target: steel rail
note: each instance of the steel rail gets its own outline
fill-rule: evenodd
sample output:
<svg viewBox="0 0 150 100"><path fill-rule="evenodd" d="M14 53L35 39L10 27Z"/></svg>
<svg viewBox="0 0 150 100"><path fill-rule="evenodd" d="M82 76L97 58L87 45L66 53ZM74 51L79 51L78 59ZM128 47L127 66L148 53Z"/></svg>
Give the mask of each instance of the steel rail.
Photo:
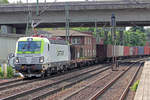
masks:
<svg viewBox="0 0 150 100"><path fill-rule="evenodd" d="M37 100L42 99L48 96L56 93L62 90L62 89L66 89L71 87L76 84L82 81L97 75L111 68L106 68L104 69L99 71L93 74L91 74L91 75L77 81L76 81L64 86L51 91L51 90L46 92L46 93L40 95L32 98L32 100Z"/></svg>
<svg viewBox="0 0 150 100"><path fill-rule="evenodd" d="M84 87L83 87L77 91L76 91L68 96L64 97L63 100L70 100L68 99L75 95L82 91L83 90L87 88L91 85L100 80L106 77L107 76L109 75L106 75L102 77L96 80L95 80L89 84Z"/></svg>
<svg viewBox="0 0 150 100"><path fill-rule="evenodd" d="M143 63L141 63L137 69L137 70L134 74L127 86L123 93L122 94L119 100L125 100L125 98L131 85L135 79Z"/></svg>
<svg viewBox="0 0 150 100"><path fill-rule="evenodd" d="M89 84L84 87L83 87L80 89L74 92L68 96L64 97L63 100L69 100L69 98L71 98L73 96L77 94L83 90L87 88L91 85L100 80L110 75L110 74L111 73L107 74L95 80Z"/></svg>
<svg viewBox="0 0 150 100"><path fill-rule="evenodd" d="M105 88L103 88L90 98L89 100L95 100L101 95L110 87L122 76L128 71L131 67L132 66L137 63L133 63L135 64L130 65L126 70L122 72L118 75L112 80L110 82L103 87Z"/></svg>
<svg viewBox="0 0 150 100"><path fill-rule="evenodd" d="M35 79L30 81L22 82L22 83L15 83L15 82L23 81L23 79L17 80L15 81L6 82L2 84L2 87L0 83L0 91L3 91L4 89L12 88L20 85L23 85L28 83L31 83L36 81L44 80L44 79ZM60 73L55 75L53 75L49 77L46 77L45 79L48 79L53 77L56 77L60 75L62 75L80 70L82 70L86 68L88 68L92 66L88 66L88 67L81 67L81 68L75 69L68 72L67 70L66 72L63 73ZM10 83L12 83L10 84ZM9 84L7 85L7 84ZM93 65L92 65L93 66ZM109 65L108 66L109 66ZM13 84L14 83L14 84Z"/></svg>
<svg viewBox="0 0 150 100"><path fill-rule="evenodd" d="M22 81L24 79L14 79L16 80L12 80L7 82L0 83L0 86L6 85L12 83L19 82L17 81Z"/></svg>
<svg viewBox="0 0 150 100"><path fill-rule="evenodd" d="M0 86L0 91L4 91L2 90L7 89L19 86L20 85L22 85L34 82L40 80L38 79L32 79L34 80L23 81L20 83L8 84L9 85ZM18 80L18 82L19 82L19 81Z"/></svg>
<svg viewBox="0 0 150 100"><path fill-rule="evenodd" d="M70 78L64 79L53 83L47 84L49 85L42 86L32 89L21 92L7 97L0 99L3 100L11 100L16 99L21 97L25 97L24 96L32 93L37 92L41 90L52 86L55 85L59 84L65 81L67 81L73 78L80 77L82 75L84 75L94 71L97 71L99 69L106 68L96 73L95 74L95 75L103 71L110 69L112 67L110 67L104 68L106 67L107 66L100 67L93 70L91 70L87 72L85 72L81 74L79 74ZM60 89L69 87L77 83L78 82L74 82L76 83L70 84L70 86L69 85L65 87L63 87L49 93L55 93L57 91L62 90ZM44 96L42 96L37 97L40 98ZM89 77L85 77L88 78L89 78ZM80 80L81 81L84 79ZM91 77L93 76L89 76Z"/></svg>
<svg viewBox="0 0 150 100"><path fill-rule="evenodd" d="M23 97L26 95L36 92L37 92L42 89L44 89L50 87L54 85L56 85L64 81L66 81L73 78L86 74L92 72L92 71L100 69L105 67L109 65L104 65L104 66L90 71L83 73L79 75L74 76L68 79L66 79L53 83L51 83L47 85L43 86L28 90L18 93L14 95L9 96L1 99L4 100L10 100L18 98ZM53 91L50 91L43 95L36 97L32 98L34 99L38 98L42 98L50 94L54 94L54 93L59 91L63 88L60 88ZM63 87L64 89L67 88L68 88L73 85L77 83L76 81L75 83L73 83L67 86ZM81 80L77 82L83 81Z"/></svg>

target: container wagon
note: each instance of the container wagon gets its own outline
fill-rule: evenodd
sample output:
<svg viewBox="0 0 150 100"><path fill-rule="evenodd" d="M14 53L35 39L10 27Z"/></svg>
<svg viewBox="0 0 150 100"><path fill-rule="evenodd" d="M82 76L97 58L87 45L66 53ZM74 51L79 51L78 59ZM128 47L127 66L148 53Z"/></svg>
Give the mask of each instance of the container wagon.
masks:
<svg viewBox="0 0 150 100"><path fill-rule="evenodd" d="M130 47L126 46L124 46L124 57L127 58L130 54Z"/></svg>
<svg viewBox="0 0 150 100"><path fill-rule="evenodd" d="M149 46L144 46L144 55L148 56L149 54Z"/></svg>

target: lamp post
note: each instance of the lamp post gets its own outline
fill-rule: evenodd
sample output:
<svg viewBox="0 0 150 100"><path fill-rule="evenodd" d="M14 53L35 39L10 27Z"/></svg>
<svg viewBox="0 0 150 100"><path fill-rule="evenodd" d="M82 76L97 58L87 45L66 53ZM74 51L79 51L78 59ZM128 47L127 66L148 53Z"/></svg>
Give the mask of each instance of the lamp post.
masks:
<svg viewBox="0 0 150 100"><path fill-rule="evenodd" d="M70 41L69 34L69 30L70 26L69 28L70 21L69 16L69 7L68 3L66 3L65 8L65 17L66 21L65 25L66 33L66 42L69 42Z"/></svg>
<svg viewBox="0 0 150 100"><path fill-rule="evenodd" d="M37 0L36 10L36 14L38 17L39 13L39 0Z"/></svg>
<svg viewBox="0 0 150 100"><path fill-rule="evenodd" d="M116 40L116 33L115 35L116 29L115 31L116 27L116 19L115 14L112 14L111 19L111 28L112 26L111 31L112 37L113 47L112 51L113 55L113 64L112 69L113 71L115 66L115 69L117 65L116 60L115 52Z"/></svg>

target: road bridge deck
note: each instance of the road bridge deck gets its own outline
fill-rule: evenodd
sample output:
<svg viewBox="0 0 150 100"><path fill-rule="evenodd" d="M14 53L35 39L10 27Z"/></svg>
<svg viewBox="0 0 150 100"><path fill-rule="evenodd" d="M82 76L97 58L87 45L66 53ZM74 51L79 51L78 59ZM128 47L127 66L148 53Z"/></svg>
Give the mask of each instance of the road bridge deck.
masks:
<svg viewBox="0 0 150 100"><path fill-rule="evenodd" d="M150 12L149 14L150 8L150 2L149 0L145 1L141 1L141 0L137 2L133 1L121 1L117 0L119 1L113 1L101 2L97 1L85 2L66 2L44 3L39 3L39 16L36 15L36 12L37 8L36 3L28 4L12 4L0 5L0 25L8 25L8 26L17 28L16 30L24 31L26 29L26 25L28 21L29 21L28 16L32 15L32 20L34 20L34 22L38 22L40 24L36 27L42 28L57 27L65 27L66 21L66 8L68 5L68 9L69 15L68 13L69 25L71 27L94 27L96 22L98 26L102 27L105 26L110 26L110 19L112 14L115 14L117 23L115 24L118 26L124 26L122 27L129 26L150 26Z"/></svg>
<svg viewBox="0 0 150 100"><path fill-rule="evenodd" d="M91 1L89 2L61 2L45 3L47 4L43 3L39 3L39 10L54 11L63 11L65 10L65 6L67 5L69 6L69 10L77 11L80 10L93 10L97 9L101 10L106 9L135 9L150 8L150 1L138 2L119 1ZM28 3L30 4L24 3L26 4L6 4L4 5L0 4L0 13L13 12L25 12L30 10L32 11L36 11L36 5L37 7L36 3Z"/></svg>
<svg viewBox="0 0 150 100"><path fill-rule="evenodd" d="M134 100L150 100L150 61L146 61L144 65L144 66L140 80L136 93L135 98L134 96Z"/></svg>

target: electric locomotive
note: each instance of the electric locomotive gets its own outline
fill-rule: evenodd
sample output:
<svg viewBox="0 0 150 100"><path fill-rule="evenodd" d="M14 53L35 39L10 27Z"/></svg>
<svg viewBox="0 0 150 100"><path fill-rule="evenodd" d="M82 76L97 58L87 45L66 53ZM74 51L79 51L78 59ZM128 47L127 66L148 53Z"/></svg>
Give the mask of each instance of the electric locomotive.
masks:
<svg viewBox="0 0 150 100"><path fill-rule="evenodd" d="M40 77L44 76L49 75L54 72L60 71L64 70L68 68L70 64L70 45L65 41L61 39L54 38L50 38L39 36L35 36L33 37L24 37L20 38L17 42L16 47L15 58L16 56L15 63L15 68L16 70L24 75L24 77L30 77L34 76L36 77Z"/></svg>

